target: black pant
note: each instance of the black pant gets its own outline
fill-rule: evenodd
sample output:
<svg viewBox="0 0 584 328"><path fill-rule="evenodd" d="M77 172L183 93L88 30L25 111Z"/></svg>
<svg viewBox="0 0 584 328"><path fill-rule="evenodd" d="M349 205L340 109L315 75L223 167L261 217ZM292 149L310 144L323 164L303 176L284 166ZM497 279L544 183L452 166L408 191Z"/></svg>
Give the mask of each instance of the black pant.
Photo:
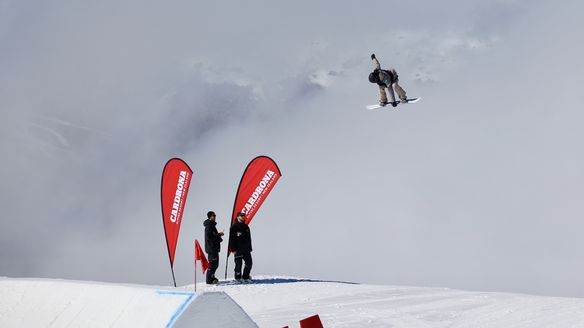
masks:
<svg viewBox="0 0 584 328"><path fill-rule="evenodd" d="M234 258L235 262L235 279L250 279L250 274L253 262L252 259L251 252L240 252L236 253ZM242 267L242 261L245 261L245 266L243 272L243 276L241 271Z"/></svg>
<svg viewBox="0 0 584 328"><path fill-rule="evenodd" d="M216 253L208 253L208 256L209 266L206 272L206 283L209 284L215 279L215 273L219 265L219 254L218 252Z"/></svg>

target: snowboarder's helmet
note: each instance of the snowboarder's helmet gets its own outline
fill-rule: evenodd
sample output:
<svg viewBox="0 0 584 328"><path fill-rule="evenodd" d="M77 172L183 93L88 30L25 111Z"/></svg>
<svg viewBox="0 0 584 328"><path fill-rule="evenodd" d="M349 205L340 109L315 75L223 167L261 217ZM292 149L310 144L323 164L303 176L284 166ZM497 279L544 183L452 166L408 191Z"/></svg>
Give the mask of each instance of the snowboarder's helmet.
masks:
<svg viewBox="0 0 584 328"><path fill-rule="evenodd" d="M369 81L372 83L377 83L379 81L379 77L377 73L375 72L373 72L369 74Z"/></svg>

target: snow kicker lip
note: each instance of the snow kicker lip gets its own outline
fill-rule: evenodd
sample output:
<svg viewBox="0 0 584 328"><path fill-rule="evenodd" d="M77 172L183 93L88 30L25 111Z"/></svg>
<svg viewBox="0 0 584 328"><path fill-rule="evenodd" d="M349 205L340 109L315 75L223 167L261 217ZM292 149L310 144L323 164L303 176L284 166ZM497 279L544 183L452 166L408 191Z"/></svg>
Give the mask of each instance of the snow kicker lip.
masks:
<svg viewBox="0 0 584 328"><path fill-rule="evenodd" d="M166 327L181 328L189 328L194 326L215 327L229 327L252 328L259 327L243 309L243 308L224 292L206 292L204 293L196 293L196 296L189 301L185 301L183 309L178 308L176 319L169 323Z"/></svg>
<svg viewBox="0 0 584 328"><path fill-rule="evenodd" d="M0 277L0 327L63 327L67 326L78 327L96 326L103 327L165 327L169 328L206 327L257 327L257 325L243 309L224 292L214 292L196 293L188 289L178 289L140 285L60 280L56 279L24 279Z"/></svg>
<svg viewBox="0 0 584 328"><path fill-rule="evenodd" d="M237 327L258 327L245 311L232 299L225 292L208 292L200 293L180 291L157 290L158 295L185 296L185 300L180 304L167 323L165 328L183 328L192 327L203 323L207 327L227 327L236 324ZM225 317L225 313L231 313Z"/></svg>
<svg viewBox="0 0 584 328"><path fill-rule="evenodd" d="M169 291L162 290L158 290L157 293L161 295L172 295L187 296L183 303L181 303L175 312L171 317L169 321L165 327L168 328L172 327L180 316L185 310L192 300L198 296L198 294L189 292Z"/></svg>

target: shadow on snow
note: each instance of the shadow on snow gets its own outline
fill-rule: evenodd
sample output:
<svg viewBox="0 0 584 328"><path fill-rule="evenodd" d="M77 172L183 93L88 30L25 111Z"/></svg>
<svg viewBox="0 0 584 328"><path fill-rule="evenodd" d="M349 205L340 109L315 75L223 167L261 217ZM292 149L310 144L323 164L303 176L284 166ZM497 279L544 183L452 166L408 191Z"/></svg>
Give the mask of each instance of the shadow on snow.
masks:
<svg viewBox="0 0 584 328"><path fill-rule="evenodd" d="M256 285L257 284L284 284L289 283L312 282L336 283L344 284L358 285L358 283L342 281L324 280L307 279L291 278L269 278L267 279L254 279L252 284ZM228 281L223 281L219 284L223 285L240 284L246 284L244 283L240 283L234 280L230 280Z"/></svg>

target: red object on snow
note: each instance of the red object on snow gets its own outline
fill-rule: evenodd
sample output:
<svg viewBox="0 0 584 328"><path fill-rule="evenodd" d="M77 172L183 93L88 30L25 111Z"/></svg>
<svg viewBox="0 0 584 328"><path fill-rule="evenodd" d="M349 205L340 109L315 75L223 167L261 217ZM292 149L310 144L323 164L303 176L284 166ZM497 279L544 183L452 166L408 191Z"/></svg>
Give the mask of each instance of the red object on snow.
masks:
<svg viewBox="0 0 584 328"><path fill-rule="evenodd" d="M183 212L186 201L191 179L193 172L187 164L182 160L178 158L173 158L166 163L163 171L161 185L161 199L162 215L169 256L171 268L173 267L174 258L180 227L182 220Z"/></svg>
<svg viewBox="0 0 584 328"><path fill-rule="evenodd" d="M195 266L196 264L196 260L201 261L201 268L203 273L205 273L205 272L209 266L209 263L198 241L199 240L195 240ZM196 266L195 269L196 271Z"/></svg>
<svg viewBox="0 0 584 328"><path fill-rule="evenodd" d="M324 328L318 314L304 319L300 321L300 328Z"/></svg>

